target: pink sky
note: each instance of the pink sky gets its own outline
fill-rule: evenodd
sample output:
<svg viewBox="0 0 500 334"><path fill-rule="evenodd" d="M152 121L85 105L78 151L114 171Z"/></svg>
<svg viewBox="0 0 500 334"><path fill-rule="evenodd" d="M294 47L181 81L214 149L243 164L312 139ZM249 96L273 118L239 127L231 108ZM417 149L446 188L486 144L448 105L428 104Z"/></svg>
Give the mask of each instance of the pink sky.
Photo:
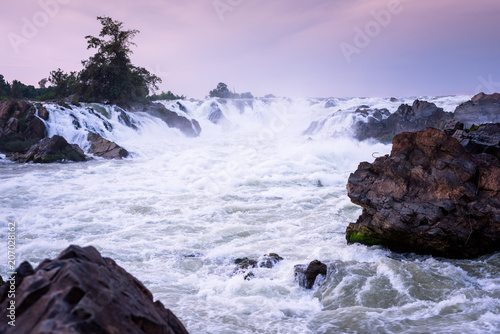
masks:
<svg viewBox="0 0 500 334"><path fill-rule="evenodd" d="M101 27L96 16L109 16L124 23L125 29L139 29L132 59L135 65L144 67L162 78L160 89L201 99L221 81L238 92L251 91L256 97L268 94L293 97L394 96L472 94L479 90L489 92L500 91L500 1L496 0L211 0L149 0L137 1L85 0L49 0L33 1L23 0L4 3L0 15L0 29L2 40L0 51L0 73L10 82L15 79L34 85L57 67L69 72L81 70L81 60L87 59L93 52L86 49L85 35L98 35Z"/></svg>

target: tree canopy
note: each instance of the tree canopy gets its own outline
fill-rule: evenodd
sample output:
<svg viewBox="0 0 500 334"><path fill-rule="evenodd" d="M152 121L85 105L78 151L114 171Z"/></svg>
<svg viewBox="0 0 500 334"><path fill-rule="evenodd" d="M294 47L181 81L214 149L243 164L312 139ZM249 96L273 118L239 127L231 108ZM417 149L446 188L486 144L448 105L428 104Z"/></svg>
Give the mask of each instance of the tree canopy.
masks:
<svg viewBox="0 0 500 334"><path fill-rule="evenodd" d="M215 89L210 91L209 94L210 97L227 98L249 98L249 99L253 98L253 95L249 92L242 93L240 94L231 92L225 83L219 82L216 88Z"/></svg>
<svg viewBox="0 0 500 334"><path fill-rule="evenodd" d="M140 31L136 30L122 30L123 23L107 17L97 17L103 26L98 37L86 36L88 45L86 49L97 49L96 54L87 60L82 61L84 68L79 74L80 86L79 91L83 100L96 101L105 101L121 104L138 101L146 98L150 89L158 89L157 83L161 83L161 79L143 68L134 66L131 62L129 54L133 53L130 48L134 44L131 39Z"/></svg>

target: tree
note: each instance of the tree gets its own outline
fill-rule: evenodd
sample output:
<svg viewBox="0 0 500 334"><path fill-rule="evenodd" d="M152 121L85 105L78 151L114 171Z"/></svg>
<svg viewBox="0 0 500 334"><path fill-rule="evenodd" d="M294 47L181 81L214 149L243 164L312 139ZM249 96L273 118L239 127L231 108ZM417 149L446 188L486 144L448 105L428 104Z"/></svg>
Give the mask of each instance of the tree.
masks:
<svg viewBox="0 0 500 334"><path fill-rule="evenodd" d="M59 98L68 96L75 93L77 88L78 82L78 77L76 72L64 73L59 67L57 70L50 73L49 81L54 85L54 90L55 96Z"/></svg>
<svg viewBox="0 0 500 334"><path fill-rule="evenodd" d="M18 99L22 98L22 88L23 84L19 81L17 80L13 80L11 87L11 96L14 98Z"/></svg>
<svg viewBox="0 0 500 334"><path fill-rule="evenodd" d="M46 78L41 79L38 83L39 87L39 89L46 89L46 85L48 81L48 79Z"/></svg>
<svg viewBox="0 0 500 334"><path fill-rule="evenodd" d="M2 98L7 97L11 95L11 87L9 83L5 81L4 76L2 75L0 75L0 98Z"/></svg>
<svg viewBox="0 0 500 334"><path fill-rule="evenodd" d="M228 86L224 83L220 82L217 86L216 89L210 91L209 94L210 97L227 98L233 97L232 96L232 94L227 87Z"/></svg>
<svg viewBox="0 0 500 334"><path fill-rule="evenodd" d="M98 101L106 100L111 103L125 104L145 99L148 94L150 89L158 89L157 84L162 82L160 78L150 73L145 68L133 66L129 56L132 52L130 48L134 44L131 40L140 31L136 30L122 30L123 22L115 21L108 17L98 17L102 27L99 37L90 36L86 36L88 45L86 49L97 49L96 54L87 60L82 61L84 68L80 74L80 91L83 99Z"/></svg>

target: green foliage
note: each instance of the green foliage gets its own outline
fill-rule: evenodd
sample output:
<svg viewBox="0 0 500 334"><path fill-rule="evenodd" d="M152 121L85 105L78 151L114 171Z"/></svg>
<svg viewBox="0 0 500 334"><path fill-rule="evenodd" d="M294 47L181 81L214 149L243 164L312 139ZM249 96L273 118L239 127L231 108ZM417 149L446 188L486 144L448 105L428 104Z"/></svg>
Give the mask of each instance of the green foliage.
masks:
<svg viewBox="0 0 500 334"><path fill-rule="evenodd" d="M0 74L0 100L5 100L9 98L25 99L47 101L55 98L54 91L54 87L44 87L36 88L31 85L27 85L17 80L12 81L12 85L5 81L4 76ZM48 79L42 79L39 83L43 81Z"/></svg>
<svg viewBox="0 0 500 334"><path fill-rule="evenodd" d="M170 90L166 93L162 91L162 93L160 94L154 94L148 97L148 100L152 101L163 100L183 100L187 97L183 95L181 95L181 96L173 94Z"/></svg>
<svg viewBox="0 0 500 334"><path fill-rule="evenodd" d="M123 22L115 21L108 17L97 17L103 26L99 36L101 37L87 36L88 49L97 49L96 54L88 59L82 62L84 68L80 73L80 92L83 100L92 101L107 101L111 103L124 104L141 100L146 98L150 89L158 89L157 84L162 82L160 78L152 74L144 68L132 65L129 55L131 53L130 46L135 45L131 40L140 31L136 30L122 30Z"/></svg>
<svg viewBox="0 0 500 334"><path fill-rule="evenodd" d="M58 98L65 97L70 95L76 93L78 85L78 76L76 72L64 73L59 67L56 71L52 71L48 80L54 85L54 95Z"/></svg>
<svg viewBox="0 0 500 334"><path fill-rule="evenodd" d="M480 124L478 125L472 124L470 128L466 129L463 130L467 133L468 133L472 131L476 131L477 130L483 125L485 124Z"/></svg>

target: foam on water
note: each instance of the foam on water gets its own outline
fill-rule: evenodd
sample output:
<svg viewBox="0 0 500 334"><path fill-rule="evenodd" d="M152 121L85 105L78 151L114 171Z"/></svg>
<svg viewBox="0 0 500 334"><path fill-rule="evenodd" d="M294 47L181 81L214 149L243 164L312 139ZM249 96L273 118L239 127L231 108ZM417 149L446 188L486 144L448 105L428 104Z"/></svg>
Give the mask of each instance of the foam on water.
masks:
<svg viewBox="0 0 500 334"><path fill-rule="evenodd" d="M362 211L347 198L345 186L349 175L361 161L373 161L373 157L389 153L391 146L372 142L357 142L338 129L347 129L358 116L352 114L359 105L396 110L401 102L413 103L401 98L398 103L385 99L335 99L336 107L326 108L324 99L272 99L243 104L232 101L163 101L166 106L180 114L199 121L203 130L199 138L188 138L158 119L143 113L130 113L115 107L96 105L72 106L72 110L52 104L45 104L50 113L49 133L61 135L87 149L86 135L91 130L131 151L132 157L119 161L94 160L89 162L42 165L12 163L0 159L0 216L3 226L8 220L17 222L17 261L28 260L36 265L46 258L52 258L70 244L92 245L137 277L184 322L191 333L425 333L429 332L496 333L500 324L500 254L490 255L477 260L457 261L394 254L382 248L345 244L345 229L348 223L355 221ZM293 266L315 259L329 263L329 273L323 284L310 291L302 290L294 280ZM254 279L248 281L236 271L235 258L257 258L272 251L285 258L273 268L253 268ZM301 135L312 121L333 115L321 131L307 136ZM224 122L213 124L209 119L213 103L218 103L224 117ZM446 97L433 100L439 105L455 105L468 99ZM6 249L0 255L0 271L7 273ZM7 230L3 228L0 237L5 240Z"/></svg>

